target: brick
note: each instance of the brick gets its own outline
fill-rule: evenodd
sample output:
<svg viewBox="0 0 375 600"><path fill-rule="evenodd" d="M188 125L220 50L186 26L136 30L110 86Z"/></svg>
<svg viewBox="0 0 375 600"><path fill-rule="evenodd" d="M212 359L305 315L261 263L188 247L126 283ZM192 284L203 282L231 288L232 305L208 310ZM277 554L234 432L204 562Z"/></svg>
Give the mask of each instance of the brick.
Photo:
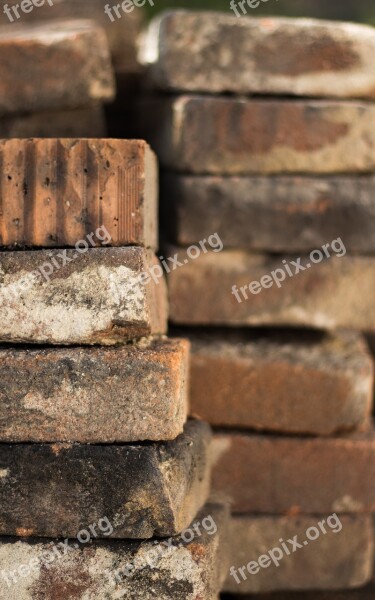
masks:
<svg viewBox="0 0 375 600"><path fill-rule="evenodd" d="M188 422L182 435L172 441L143 444L103 445L59 444L0 444L0 451L0 534L25 537L75 537L80 530L106 516L113 525L112 538L138 538L145 539L154 536L164 537L180 533L193 519L206 501L209 485L209 465L207 456L210 440L210 431L206 424L198 422Z"/></svg>
<svg viewBox="0 0 375 600"><path fill-rule="evenodd" d="M34 137L45 138L49 138L53 137L74 138L106 137L107 131L105 117L102 106L98 105L94 105L84 108L61 110L54 110L28 114L18 115L9 115L4 117L0 117L0 136L2 139L13 138L29 138Z"/></svg>
<svg viewBox="0 0 375 600"><path fill-rule="evenodd" d="M2 181L2 194L0 224L0 244L4 246L66 247L75 245L77 241L94 232L99 225L104 226L111 238L109 244L114 246L141 245L154 248L158 245L157 232L157 164L156 157L145 142L135 140L83 139L16 139L0 141L0 173ZM91 245L101 245L96 238Z"/></svg>
<svg viewBox="0 0 375 600"><path fill-rule="evenodd" d="M88 545L81 544L76 550L70 541L70 553L63 555L63 542L32 539L28 540L18 540L0 539L0 571L2 578L2 586L7 595L7 600L26 600L80 598L95 598L99 600L124 597L131 599L186 600L215 600L227 570L227 558L223 551L223 544L226 540L228 528L228 513L225 507L219 504L207 504L192 522L192 526L198 524L198 529L189 528L186 532L167 541L157 540L136 542L126 541L104 541L94 540ZM20 565L28 565L30 560L34 560L34 568L21 578L18 572ZM55 549L50 562L45 561L51 554L51 548ZM14 573L13 580L10 571Z"/></svg>
<svg viewBox="0 0 375 600"><path fill-rule="evenodd" d="M166 214L165 221L174 242L180 245L189 245L205 237L213 227L217 229L226 248L236 248L269 252L308 252L335 238L339 231L349 252L365 254L375 252L375 178L371 176L310 177L304 176L276 176L272 177L252 176L247 177L195 176L170 174L162 179L161 195Z"/></svg>
<svg viewBox="0 0 375 600"><path fill-rule="evenodd" d="M375 107L372 103L328 100L274 100L182 95L178 97L146 102L143 107L144 135L158 154L162 166L184 173L222 175L297 173L307 174L366 173L375 170L375 126Z"/></svg>
<svg viewBox="0 0 375 600"><path fill-rule="evenodd" d="M237 572L239 583L229 574L223 589L235 593L260 593L284 590L336 590L359 587L369 582L371 578L373 555L373 537L371 531L371 518L364 516L354 516L344 515L339 518L327 514L324 519L312 516L304 517L263 517L249 516L232 518L230 526L230 542L231 564L237 569L245 566L244 573L246 580ZM255 574L248 573L246 566L252 561L258 562L259 557L265 555L274 548L279 548L283 556L278 566L270 560L267 568L251 565ZM303 546L295 548L289 541L294 539ZM279 540L283 540L291 554L286 553ZM319 527L318 523L323 521L323 532ZM314 540L308 539L317 536L316 529L320 535ZM308 531L311 526L316 530ZM332 600L341 598L333 596ZM276 558L281 555L275 553Z"/></svg>
<svg viewBox="0 0 375 600"><path fill-rule="evenodd" d="M370 257L341 256L341 242L333 245L338 251L334 254L330 245L331 258L315 264L306 255L299 260L294 256L276 257L233 250L203 253L195 260L190 260L180 268L171 271L169 278L170 318L173 323L183 325L223 325L236 327L245 325L300 326L325 329L348 328L367 330L375 330L375 309L372 301L375 266L375 260ZM239 289L257 282L277 269L284 270L285 280L278 284L263 280L268 287L254 286L251 293L248 286L245 291L248 299L239 292L239 302L233 293L233 285ZM178 250L179 261L183 263L186 252ZM191 311L191 297L200 299ZM169 256L173 256L176 250L168 249ZM290 269L292 276L287 273L286 266ZM282 272L275 275L281 279ZM298 270L301 265L305 270ZM293 260L297 266L291 264Z"/></svg>
<svg viewBox="0 0 375 600"><path fill-rule="evenodd" d="M347 591L332 591L300 592L288 592L265 594L262 595L262 600L373 600L375 592L374 586L367 586L367 587L359 589ZM222 600L259 600L259 596L255 594L247 595L240 595L226 594L221 596Z"/></svg>
<svg viewBox="0 0 375 600"><path fill-rule="evenodd" d="M232 427L290 433L326 435L368 427L373 404L374 372L373 360L368 352L364 339L356 334L339 334L331 336L276 333L231 332L199 333L189 331L188 336L192 344L190 397L192 413L218 427Z"/></svg>
<svg viewBox="0 0 375 600"><path fill-rule="evenodd" d="M270 18L237 18L243 14L237 4L238 16L207 12L195 12L179 11L169 12L152 21L142 46L141 57L149 69L151 82L161 90L215 93L285 95L375 99L375 77L371 57L375 51L375 32L370 26L310 19ZM190 34L194 30L193 48Z"/></svg>
<svg viewBox="0 0 375 600"><path fill-rule="evenodd" d="M161 278L157 284L150 278L148 284L138 278L144 273L149 273L150 267L157 264L157 259L143 249L135 247L119 248L89 248L82 254L82 244L80 250L68 250L1 252L0 260L0 341L9 342L63 344L94 344L111 345L152 334L166 333L167 309L165 282ZM42 275L42 270L47 276Z"/></svg>
<svg viewBox="0 0 375 600"><path fill-rule="evenodd" d="M136 39L140 31L143 18L143 11L139 8L127 13L121 19L115 18L113 22L104 11L107 0L86 0L77 2L76 0L53 0L52 8L47 1L41 6L33 9L28 13L19 10L20 20L15 19L13 12L10 13L14 20L10 21L3 11L0 12L0 24L7 26L8 30L14 31L16 24L25 24L72 19L88 19L92 20L105 29L111 51L113 63L117 72L126 72L139 70L136 54ZM18 0L10 0L7 4L11 7L18 4Z"/></svg>
<svg viewBox="0 0 375 600"><path fill-rule="evenodd" d="M231 432L215 435L213 447L213 487L216 492L226 495L233 505L233 512L241 514L251 513L296 515L301 514L359 513L375 511L375 431L328 438L305 438L244 434Z"/></svg>
<svg viewBox="0 0 375 600"><path fill-rule="evenodd" d="M6 114L27 111L32 112L55 108L66 108L84 106L93 102L111 100L114 95L114 80L106 35L102 29L91 22L79 20L59 23L51 23L35 26L2 29L0 36L0 50L3 59L0 66L0 114Z"/></svg>
<svg viewBox="0 0 375 600"><path fill-rule="evenodd" d="M92 348L0 349L0 378L2 382L0 396L0 442L61 442L100 443L172 440L182 433L187 414L188 341L184 340L166 340L150 339L143 342L118 348Z"/></svg>

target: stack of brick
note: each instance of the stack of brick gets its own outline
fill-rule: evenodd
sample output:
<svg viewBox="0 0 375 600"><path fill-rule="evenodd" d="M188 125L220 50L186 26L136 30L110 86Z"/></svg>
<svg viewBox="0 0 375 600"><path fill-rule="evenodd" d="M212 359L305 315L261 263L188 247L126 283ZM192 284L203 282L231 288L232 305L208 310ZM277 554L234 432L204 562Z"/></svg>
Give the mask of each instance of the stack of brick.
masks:
<svg viewBox="0 0 375 600"><path fill-rule="evenodd" d="M222 581L219 538L225 535L226 510L224 505L206 505L209 488L209 463L210 429L203 421L187 420L188 341L166 338L167 308L165 281L149 277L157 263L157 170L155 157L145 142L120 140L29 139L0 142L2 193L0 227L1 244L0 269L0 597L9 600L28 600L68 598L105 598L216 599Z"/></svg>
<svg viewBox="0 0 375 600"><path fill-rule="evenodd" d="M231 568L224 590L238 595L262 593L288 591L326 590L358 588L367 584L372 576L373 538L371 513L375 511L375 438L371 416L374 384L373 362L360 331L375 330L374 286L375 216L375 111L374 30L370 27L320 21L273 18L240 19L225 15L179 11L166 14L151 24L142 47L142 60L147 66L151 89L164 93L148 99L142 128L156 150L164 168L161 199L168 222L168 240L176 245L168 251L179 256L179 266L169 273L170 319L192 340L192 411L216 427L214 446L214 488L231 499L233 512L231 527ZM201 252L197 259L192 249L216 231L226 248L221 252Z"/></svg>

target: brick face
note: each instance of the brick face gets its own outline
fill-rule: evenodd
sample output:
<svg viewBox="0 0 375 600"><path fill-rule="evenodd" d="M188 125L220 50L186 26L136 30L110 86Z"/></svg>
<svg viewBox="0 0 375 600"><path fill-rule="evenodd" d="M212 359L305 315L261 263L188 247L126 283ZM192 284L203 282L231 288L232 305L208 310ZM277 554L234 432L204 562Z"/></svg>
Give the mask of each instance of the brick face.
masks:
<svg viewBox="0 0 375 600"><path fill-rule="evenodd" d="M332 438L302 438L231 433L215 434L213 450L213 489L230 498L234 513L291 514L361 513L375 511L375 437L372 431L367 433L356 434Z"/></svg>
<svg viewBox="0 0 375 600"><path fill-rule="evenodd" d="M105 227L110 237L109 245L115 246L138 245L157 248L157 164L156 157L145 142L135 140L69 139L25 139L21 140L3 140L0 144L0 158L2 185L0 228L0 244L6 246L69 247L96 231L97 227ZM91 245L101 245L95 236Z"/></svg>
<svg viewBox="0 0 375 600"><path fill-rule="evenodd" d="M375 98L375 79L371 57L375 50L375 34L371 27L346 23L335 23L326 21L261 17L237 18L243 14L237 3L238 16L197 12L171 12L152 22L143 47L144 62L149 65L150 79L155 86L163 90L195 92L277 95L285 95L354 98ZM190 31L194 31L194 40L191 39ZM246 7L249 13L253 12L251 8Z"/></svg>
<svg viewBox="0 0 375 600"><path fill-rule="evenodd" d="M192 346L191 369L191 412L215 426L274 431L284 433L331 435L335 432L367 427L372 409L374 378L373 359L369 354L364 340L355 334L340 334L332 336L271 333L258 334L250 332L235 333L221 331L214 333L188 333Z"/></svg>

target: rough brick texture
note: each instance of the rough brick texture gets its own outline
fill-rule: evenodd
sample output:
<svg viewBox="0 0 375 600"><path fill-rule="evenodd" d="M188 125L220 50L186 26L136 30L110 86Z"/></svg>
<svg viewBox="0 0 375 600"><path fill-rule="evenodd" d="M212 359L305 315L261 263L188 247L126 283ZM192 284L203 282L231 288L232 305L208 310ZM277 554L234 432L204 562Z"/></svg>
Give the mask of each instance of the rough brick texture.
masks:
<svg viewBox="0 0 375 600"><path fill-rule="evenodd" d="M329 590L353 588L367 584L371 578L373 557L373 540L370 517L341 515L338 519L327 514L324 518L318 517L259 517L249 516L232 518L230 528L230 562L236 568L245 566L244 572L246 580L237 572L238 583L233 576L228 575L224 589L236 593L263 593L268 591L291 590ZM269 563L267 568L251 565L254 570L253 575L247 571L246 566L252 561L258 562L259 557L265 555L275 547L280 549L283 555L278 567L270 558L262 564ZM295 548L288 540L294 540L303 547ZM283 540L290 554L286 554L279 540ZM318 529L319 537L312 531L310 527ZM322 525L323 531L318 526L319 521ZM318 537L313 541L309 537ZM280 555L275 552L275 558Z"/></svg>
<svg viewBox="0 0 375 600"><path fill-rule="evenodd" d="M115 246L140 245L157 248L157 165L156 157L145 142L136 140L94 139L25 139L0 141L0 173L2 181L2 190L0 224L0 245L9 246L63 247L74 246L77 241L94 232L98 226L105 226L111 239L107 244ZM100 241L93 236L92 245L100 245Z"/></svg>
<svg viewBox="0 0 375 600"><path fill-rule="evenodd" d="M182 433L187 411L188 342L184 340L164 340L150 339L139 343L116 348L94 348L0 349L0 442L62 442L101 443L142 441L147 440L172 440Z"/></svg>
<svg viewBox="0 0 375 600"><path fill-rule="evenodd" d="M0 117L0 135L1 139L16 138L44 137L47 138L62 137L67 138L76 137L74 138L106 137L107 131L105 117L103 109L100 105L93 105L89 107L74 109L45 111L37 113L32 113L21 115L12 115Z"/></svg>
<svg viewBox="0 0 375 600"><path fill-rule="evenodd" d="M123 541L94 541L75 549L73 539L69 544L70 552L64 555L64 542L57 540L51 542L34 539L27 540L11 540L4 537L0 542L0 572L2 579L1 585L6 594L7 600L59 600L93 598L100 600L111 598L121 598L153 600L216 600L227 570L228 558L225 554L224 549L228 533L228 513L223 505L207 504L191 523L191 528L182 534L166 541L160 540L135 542ZM27 568L31 560L34 568Z"/></svg>
<svg viewBox="0 0 375 600"><path fill-rule="evenodd" d="M375 169L375 107L372 103L326 100L272 100L186 95L181 97L163 99L144 104L144 137L149 141L157 153L162 166L184 173L222 175L297 173L315 173L328 174L353 172L366 173Z"/></svg>
<svg viewBox="0 0 375 600"><path fill-rule="evenodd" d="M372 27L347 23L338 23L309 19L265 18L237 18L244 15L237 3L237 16L208 12L170 12L152 22L142 48L141 57L144 63L150 65L150 78L154 85L164 90L172 90L215 93L262 94L354 98L375 98L375 76L371 57L375 52L375 33ZM245 4L248 14L253 11Z"/></svg>
<svg viewBox="0 0 375 600"><path fill-rule="evenodd" d="M112 538L149 538L155 535L163 537L180 533L189 524L206 501L209 484L208 448L210 441L209 426L199 422L190 422L186 425L184 433L171 442L121 445L35 444L0 445L0 535L48 537L76 537L80 530L106 516L113 525Z"/></svg>
<svg viewBox="0 0 375 600"><path fill-rule="evenodd" d="M215 435L213 450L214 469L213 478L213 489L225 495L232 501L234 512L244 514L253 512L267 514L322 514L334 512L348 512L357 513L375 511L375 435L372 431L333 438L308 438L271 436L234 433L220 434Z"/></svg>
<svg viewBox="0 0 375 600"><path fill-rule="evenodd" d="M215 426L275 431L290 433L331 435L336 432L368 427L372 408L374 377L373 360L368 351L364 340L355 334L336 335L332 336L292 334L266 332L259 334L244 331L240 333L221 331L214 333L187 333L192 344L191 369L191 412Z"/></svg>
<svg viewBox="0 0 375 600"><path fill-rule="evenodd" d="M370 257L355 257L343 256L345 250L338 241L334 246L336 253L330 245L330 258L314 265L309 256L302 257L299 263L297 257L274 257L237 251L210 252L170 272L169 279L170 317L175 324L243 326L247 325L302 326L326 329L353 328L364 330L375 330L375 307L372 299L375 268L375 260ZM282 271L275 276L281 278L284 269L285 279L278 286L270 274L277 269ZM247 301L239 291L241 287L252 285L254 281L260 283L251 290L246 287ZM187 253L178 249L179 260L182 264ZM232 292L233 285L237 286L240 303ZM191 307L191 298L198 298L199 302L194 303L194 311ZM168 249L168 256L173 256L177 249ZM260 287L261 279L267 287ZM293 275L288 275L286 265Z"/></svg>
<svg viewBox="0 0 375 600"><path fill-rule="evenodd" d="M62 23L49 23L38 26L3 28L0 35L0 50L2 57L0 68L0 114L5 114L26 111L40 111L45 109L84 106L93 102L110 100L114 94L114 81L107 39L104 30L89 21L71 21Z"/></svg>
<svg viewBox="0 0 375 600"><path fill-rule="evenodd" d="M0 254L0 341L9 342L63 344L97 344L110 345L145 336L166 332L167 308L165 283L162 278L156 285L152 279L142 283L139 278L142 273L147 273L157 261L153 256L141 248L91 248L82 253L83 245L80 250L61 250L21 252L4 252ZM49 279L45 277L40 269L49 274Z"/></svg>
<svg viewBox="0 0 375 600"><path fill-rule="evenodd" d="M180 245L189 245L206 237L208 231L218 230L226 248L237 248L269 252L303 252L310 251L341 235L350 253L375 253L375 180L373 176L308 177L304 176L247 177L193 176L171 174L162 178L162 205L165 209L165 226L169 228L170 235L174 242Z"/></svg>
<svg viewBox="0 0 375 600"><path fill-rule="evenodd" d="M119 72L133 72L139 69L136 56L136 39L141 27L143 14L141 8L135 6L133 11L125 13L119 20L113 12L113 22L104 10L107 0L43 0L38 0L39 6L26 13L20 10L20 20L16 19L13 11L9 12L15 21L11 22L2 10L0 14L0 25L8 25L8 30L13 30L17 23L33 23L56 20L77 19L89 19L95 21L106 30L115 69ZM9 7L19 4L19 0L8 0ZM49 6L52 1L53 6Z"/></svg>

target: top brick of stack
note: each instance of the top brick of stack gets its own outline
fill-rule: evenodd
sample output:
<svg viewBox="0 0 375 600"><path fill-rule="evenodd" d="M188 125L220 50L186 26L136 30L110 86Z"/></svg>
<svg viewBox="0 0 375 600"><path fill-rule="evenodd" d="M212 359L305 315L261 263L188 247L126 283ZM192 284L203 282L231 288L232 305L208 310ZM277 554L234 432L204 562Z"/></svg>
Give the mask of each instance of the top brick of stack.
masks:
<svg viewBox="0 0 375 600"><path fill-rule="evenodd" d="M259 94L371 99L375 99L375 72L373 60L375 49L375 30L369 26L309 19L267 18L238 18L220 13L175 11L166 13L152 22L145 39L141 54L141 61L150 66L150 77L153 85L164 90L216 93Z"/></svg>

